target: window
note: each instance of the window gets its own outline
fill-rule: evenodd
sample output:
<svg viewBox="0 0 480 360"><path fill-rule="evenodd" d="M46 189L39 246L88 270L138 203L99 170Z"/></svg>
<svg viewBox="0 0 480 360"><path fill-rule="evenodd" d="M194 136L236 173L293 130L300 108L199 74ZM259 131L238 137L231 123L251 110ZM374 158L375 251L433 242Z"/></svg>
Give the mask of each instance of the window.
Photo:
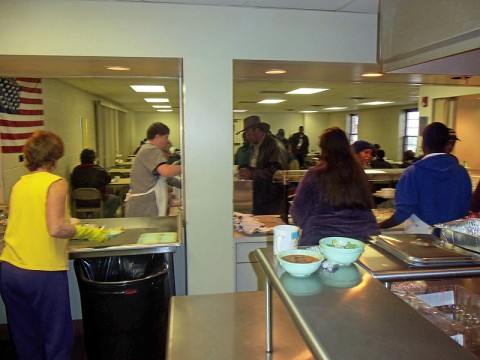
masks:
<svg viewBox="0 0 480 360"><path fill-rule="evenodd" d="M356 141L358 140L358 127L359 119L358 114L350 114L349 117L349 130L350 128L349 138L350 144L352 144Z"/></svg>
<svg viewBox="0 0 480 360"><path fill-rule="evenodd" d="M405 131L403 145L403 151L411 150L416 153L418 140L420 122L418 109L410 109L405 111Z"/></svg>

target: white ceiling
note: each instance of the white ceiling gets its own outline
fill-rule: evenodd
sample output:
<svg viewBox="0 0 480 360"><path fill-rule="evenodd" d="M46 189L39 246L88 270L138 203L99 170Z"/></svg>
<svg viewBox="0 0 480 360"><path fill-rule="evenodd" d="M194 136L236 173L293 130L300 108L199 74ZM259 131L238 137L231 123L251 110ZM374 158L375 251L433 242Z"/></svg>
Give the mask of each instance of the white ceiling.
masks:
<svg viewBox="0 0 480 360"><path fill-rule="evenodd" d="M321 63L313 62L254 61L234 60L233 109L244 109L250 112L263 112L267 111L294 112L304 110L320 110L332 106L345 106L352 111L362 107L359 103L369 101L392 101L395 105L416 104L418 100L418 84L457 85L480 86L480 77L471 77L467 80L459 74L459 79L450 79L456 75L428 75L397 73L389 73L380 78L361 78L360 73L380 71L376 64ZM167 94L154 94L168 97L173 108L178 109L180 105L180 91L179 80L182 75L182 60L173 58L117 58L83 57L17 56L0 56L0 76L34 76L59 79L85 91L107 99L132 111L154 111L150 104L146 103L143 99L146 95L133 92L129 85L161 84L165 86ZM168 3L225 6L258 7L310 10L352 12L378 14L378 0L172 0L168 1L152 0L103 0L107 1L128 1L140 3ZM286 95L282 93L300 87L330 88L328 91L312 95ZM125 65L132 69L127 72L112 72L105 68L110 65ZM283 103L272 105L256 104L266 98L287 99ZM286 74L273 76L264 73L269 68L282 68L288 70Z"/></svg>

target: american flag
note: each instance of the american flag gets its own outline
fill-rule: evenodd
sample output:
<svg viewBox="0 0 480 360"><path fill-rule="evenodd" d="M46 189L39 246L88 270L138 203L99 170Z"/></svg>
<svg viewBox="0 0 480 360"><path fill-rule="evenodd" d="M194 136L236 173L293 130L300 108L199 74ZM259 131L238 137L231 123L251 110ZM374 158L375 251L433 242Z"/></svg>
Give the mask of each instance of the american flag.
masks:
<svg viewBox="0 0 480 360"><path fill-rule="evenodd" d="M34 131L43 129L44 125L41 79L27 78L0 78L0 131L1 147L2 153L21 153L24 144L26 140Z"/></svg>

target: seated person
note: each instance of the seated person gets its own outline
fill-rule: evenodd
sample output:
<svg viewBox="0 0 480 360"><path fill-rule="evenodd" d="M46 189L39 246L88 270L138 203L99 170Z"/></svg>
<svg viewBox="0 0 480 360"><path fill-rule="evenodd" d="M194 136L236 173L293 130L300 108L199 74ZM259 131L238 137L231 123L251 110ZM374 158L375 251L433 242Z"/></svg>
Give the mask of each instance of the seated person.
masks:
<svg viewBox="0 0 480 360"><path fill-rule="evenodd" d="M407 168L397 183L395 198L395 213L388 219L379 224L382 229L396 226L405 221L405 232L431 234L433 225L459 219L467 215L471 200L472 187L470 178L464 167L458 164L458 160L444 152L449 138L448 128L440 122L433 122L424 129L422 146L424 157Z"/></svg>
<svg viewBox="0 0 480 360"><path fill-rule="evenodd" d="M122 199L118 196L109 193L106 185L110 183L111 177L107 171L94 163L96 155L94 150L90 149L84 149L80 155L81 164L75 167L71 176L71 184L72 190L79 188L96 188L103 194L104 204L104 213L105 217L114 217L117 209L122 203Z"/></svg>
<svg viewBox="0 0 480 360"><path fill-rule="evenodd" d="M406 168L411 165L414 161L415 157L415 153L412 150L408 150L403 153L402 165L401 163L400 168Z"/></svg>
<svg viewBox="0 0 480 360"><path fill-rule="evenodd" d="M376 153L376 157L375 159L371 161L371 168L374 169L379 169L392 168L393 166L388 162L384 160L385 155L385 151L381 149L378 149Z"/></svg>
<svg viewBox="0 0 480 360"><path fill-rule="evenodd" d="M352 152L345 132L336 126L325 130L320 139L321 154L318 165L309 169L297 189L290 212L295 224L303 230L299 245L318 245L320 239L325 237L338 236L349 237L361 240L366 240L372 235L377 235L381 232L377 225L375 216L372 211L373 203L370 184L364 171Z"/></svg>

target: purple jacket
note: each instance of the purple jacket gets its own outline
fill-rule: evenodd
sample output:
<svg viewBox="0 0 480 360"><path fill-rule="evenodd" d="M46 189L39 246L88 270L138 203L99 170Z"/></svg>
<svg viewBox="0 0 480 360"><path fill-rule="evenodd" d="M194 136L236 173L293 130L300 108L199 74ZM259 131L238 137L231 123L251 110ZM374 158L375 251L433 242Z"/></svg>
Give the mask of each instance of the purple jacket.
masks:
<svg viewBox="0 0 480 360"><path fill-rule="evenodd" d="M320 239L325 237L338 236L355 238L361 240L367 239L370 235L376 235L380 234L380 230L377 224L376 219L371 209L336 209L327 204L319 204L319 193L326 190L320 188L315 178L317 169L312 167L306 174L302 181L297 189L295 197L290 212L295 224L302 229L302 234L299 245L318 245Z"/></svg>

